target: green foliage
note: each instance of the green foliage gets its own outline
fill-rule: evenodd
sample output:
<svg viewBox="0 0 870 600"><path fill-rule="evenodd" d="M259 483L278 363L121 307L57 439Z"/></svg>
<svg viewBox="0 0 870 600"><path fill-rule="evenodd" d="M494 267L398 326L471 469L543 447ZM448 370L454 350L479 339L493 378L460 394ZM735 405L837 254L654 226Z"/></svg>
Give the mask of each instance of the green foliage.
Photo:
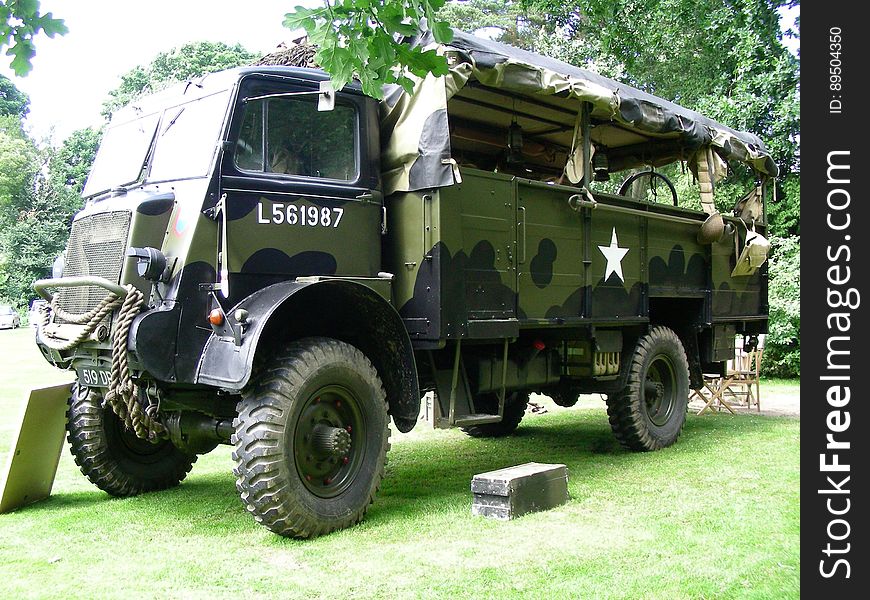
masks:
<svg viewBox="0 0 870 600"><path fill-rule="evenodd" d="M10 79L0 73L0 116L11 115L20 117L24 117L29 111L29 99L27 95L19 90Z"/></svg>
<svg viewBox="0 0 870 600"><path fill-rule="evenodd" d="M77 195L81 193L93 162L102 136L102 131L92 128L84 128L73 132L52 155L49 164L50 177L54 185L66 187Z"/></svg>
<svg viewBox="0 0 870 600"><path fill-rule="evenodd" d="M356 76L359 80L365 93L376 98L382 98L384 84L399 84L410 93L413 89L414 81L409 75L423 77L430 73L441 75L448 73L447 61L434 50L426 50L395 41L417 35L421 31L430 30L437 42L449 42L454 35L448 22L436 19L436 12L443 7L445 0L324 0L324 6L310 9L299 6L285 16L284 26L292 29L303 28L312 42L319 47L316 60L330 75L337 90Z"/></svg>
<svg viewBox="0 0 870 600"><path fill-rule="evenodd" d="M8 234L17 222L21 207L25 205L39 169L38 153L34 144L24 133L19 115L2 115L0 119L0 301L9 303L17 307L21 306L20 298L15 292L16 283L10 279L13 273L18 249L8 241Z"/></svg>
<svg viewBox="0 0 870 600"><path fill-rule="evenodd" d="M20 117L16 115L0 116L0 226L4 224L3 215L7 210L14 210L32 186L35 177L39 170L38 153L34 144L23 131Z"/></svg>
<svg viewBox="0 0 870 600"><path fill-rule="evenodd" d="M624 66L610 54L603 52L600 40L596 35L580 35L571 21L577 18L573 15L569 18L553 16L546 8L521 0L458 0L446 4L439 14L462 30L473 32L482 30L491 37L494 29L498 32L494 37L498 41L519 47L579 66L612 78L625 80Z"/></svg>
<svg viewBox="0 0 870 600"><path fill-rule="evenodd" d="M788 238L772 238L772 254L769 267L769 294L770 312L769 331L765 344L765 351L762 366L765 375L776 377L798 377L800 373L800 236L795 236Z"/></svg>
<svg viewBox="0 0 870 600"><path fill-rule="evenodd" d="M10 66L17 76L24 76L32 69L31 60L35 55L34 37L43 31L48 37L66 34L68 30L62 19L55 19L51 12L45 13L40 13L38 0L10 0L0 3L0 50L7 48L6 55L11 57Z"/></svg>
<svg viewBox="0 0 870 600"><path fill-rule="evenodd" d="M20 117L8 115L0 118L0 297L18 307L22 306L26 295L23 290L20 266L30 260L31 241L37 243L40 224L36 219L37 215L31 212L31 205L35 195L35 184L42 166L38 149L22 130Z"/></svg>
<svg viewBox="0 0 870 600"><path fill-rule="evenodd" d="M0 297L4 297L19 308L24 308L36 295L30 286L37 279L48 275L55 257L64 249L68 234L68 219L64 220L62 215L57 213L49 195L33 195L26 206L4 230L0 241Z"/></svg>
<svg viewBox="0 0 870 600"><path fill-rule="evenodd" d="M493 28L499 30L498 39L503 42L528 48L531 44L530 39L536 30L545 24L545 17L531 9L527 10L519 2L512 0L469 0L460 2L448 2L439 12L440 17L462 29L471 32L486 28Z"/></svg>
<svg viewBox="0 0 870 600"><path fill-rule="evenodd" d="M783 237L800 234L800 173L788 173L778 181L778 195L777 202L768 204L770 215L770 231L773 235Z"/></svg>
<svg viewBox="0 0 870 600"><path fill-rule="evenodd" d="M0 117L0 298L20 308L24 307L35 295L30 286L34 280L47 275L55 258L65 248L71 216L81 207L80 192L95 154L100 135L98 131L85 129L74 132L59 148L38 149L22 130L19 119L11 116Z"/></svg>
<svg viewBox="0 0 870 600"><path fill-rule="evenodd" d="M230 46L221 42L195 42L159 54L147 65L133 68L121 77L121 84L109 93L109 98L104 103L102 113L108 120L112 112L137 98L160 90L172 84L210 73L251 63L259 57L238 44Z"/></svg>

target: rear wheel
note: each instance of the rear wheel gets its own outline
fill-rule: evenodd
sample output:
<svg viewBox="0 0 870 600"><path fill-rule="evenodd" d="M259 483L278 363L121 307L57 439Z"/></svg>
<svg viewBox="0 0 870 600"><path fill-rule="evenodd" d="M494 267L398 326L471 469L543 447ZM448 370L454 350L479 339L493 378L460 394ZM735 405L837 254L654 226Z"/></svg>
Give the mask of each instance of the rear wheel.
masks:
<svg viewBox="0 0 870 600"><path fill-rule="evenodd" d="M629 364L628 383L622 390L609 396L607 400L609 421L617 440L626 448L637 451L651 451L672 445L678 438L685 421L689 390L688 363L683 345L677 335L668 327L658 326L653 328L639 340Z"/></svg>
<svg viewBox="0 0 870 600"><path fill-rule="evenodd" d="M502 421L494 423L488 423L460 428L463 432L472 437L484 438L501 437L512 434L516 430L522 419L528 406L529 396L528 392L514 392L506 396ZM499 395L495 393L488 393L474 397L475 410L481 414L497 414L499 405Z"/></svg>
<svg viewBox="0 0 870 600"><path fill-rule="evenodd" d="M173 487L186 477L197 457L179 450L168 440L161 440L155 443L140 439L133 432L126 429L123 423L109 406L102 407L102 395L95 390L77 385L69 402L67 425L68 439L75 462L92 483L102 490L114 496L126 496Z"/></svg>
<svg viewBox="0 0 870 600"><path fill-rule="evenodd" d="M280 535L305 538L323 534L359 523L373 501L383 476L389 437L389 420L384 388L372 363L355 347L337 340L325 338L308 338L292 344L267 363L243 395L233 437L237 486L244 504L258 522Z"/></svg>

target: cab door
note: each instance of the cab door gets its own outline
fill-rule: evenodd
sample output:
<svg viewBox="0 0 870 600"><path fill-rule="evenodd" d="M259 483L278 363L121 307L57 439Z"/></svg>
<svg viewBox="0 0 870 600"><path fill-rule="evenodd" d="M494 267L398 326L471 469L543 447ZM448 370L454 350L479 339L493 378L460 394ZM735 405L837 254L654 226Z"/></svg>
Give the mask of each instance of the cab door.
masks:
<svg viewBox="0 0 870 600"><path fill-rule="evenodd" d="M295 77L257 75L242 79L221 167L220 195L225 195L227 222L227 256L231 285L231 298L239 299L269 284L302 276L373 276L379 271L381 258L382 199L378 189L377 156L377 128L373 120L374 102L358 93L339 93L332 111L318 111L317 81Z"/></svg>

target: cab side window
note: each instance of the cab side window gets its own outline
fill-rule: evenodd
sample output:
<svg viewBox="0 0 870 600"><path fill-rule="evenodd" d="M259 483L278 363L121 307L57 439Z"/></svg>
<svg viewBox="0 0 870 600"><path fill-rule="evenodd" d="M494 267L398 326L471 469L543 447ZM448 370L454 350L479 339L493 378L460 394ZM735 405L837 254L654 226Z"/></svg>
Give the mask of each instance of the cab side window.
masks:
<svg viewBox="0 0 870 600"><path fill-rule="evenodd" d="M239 137L236 144L235 163L239 170L322 178L352 182L358 175L356 110L351 106L337 103L333 111L318 112L316 103L309 99L287 98L269 98L246 102Z"/></svg>

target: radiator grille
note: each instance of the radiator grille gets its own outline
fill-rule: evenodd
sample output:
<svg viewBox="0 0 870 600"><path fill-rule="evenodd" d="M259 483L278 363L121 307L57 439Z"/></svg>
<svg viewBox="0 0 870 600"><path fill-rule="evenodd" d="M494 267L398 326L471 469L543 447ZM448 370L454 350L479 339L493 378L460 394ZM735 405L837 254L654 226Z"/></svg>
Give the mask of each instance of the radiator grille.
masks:
<svg viewBox="0 0 870 600"><path fill-rule="evenodd" d="M99 276L115 283L119 282L127 240L131 215L126 211L118 211L87 216L73 223L62 276ZM73 313L83 313L95 307L107 294L107 290L94 286L63 288L58 289L58 303L63 310Z"/></svg>

